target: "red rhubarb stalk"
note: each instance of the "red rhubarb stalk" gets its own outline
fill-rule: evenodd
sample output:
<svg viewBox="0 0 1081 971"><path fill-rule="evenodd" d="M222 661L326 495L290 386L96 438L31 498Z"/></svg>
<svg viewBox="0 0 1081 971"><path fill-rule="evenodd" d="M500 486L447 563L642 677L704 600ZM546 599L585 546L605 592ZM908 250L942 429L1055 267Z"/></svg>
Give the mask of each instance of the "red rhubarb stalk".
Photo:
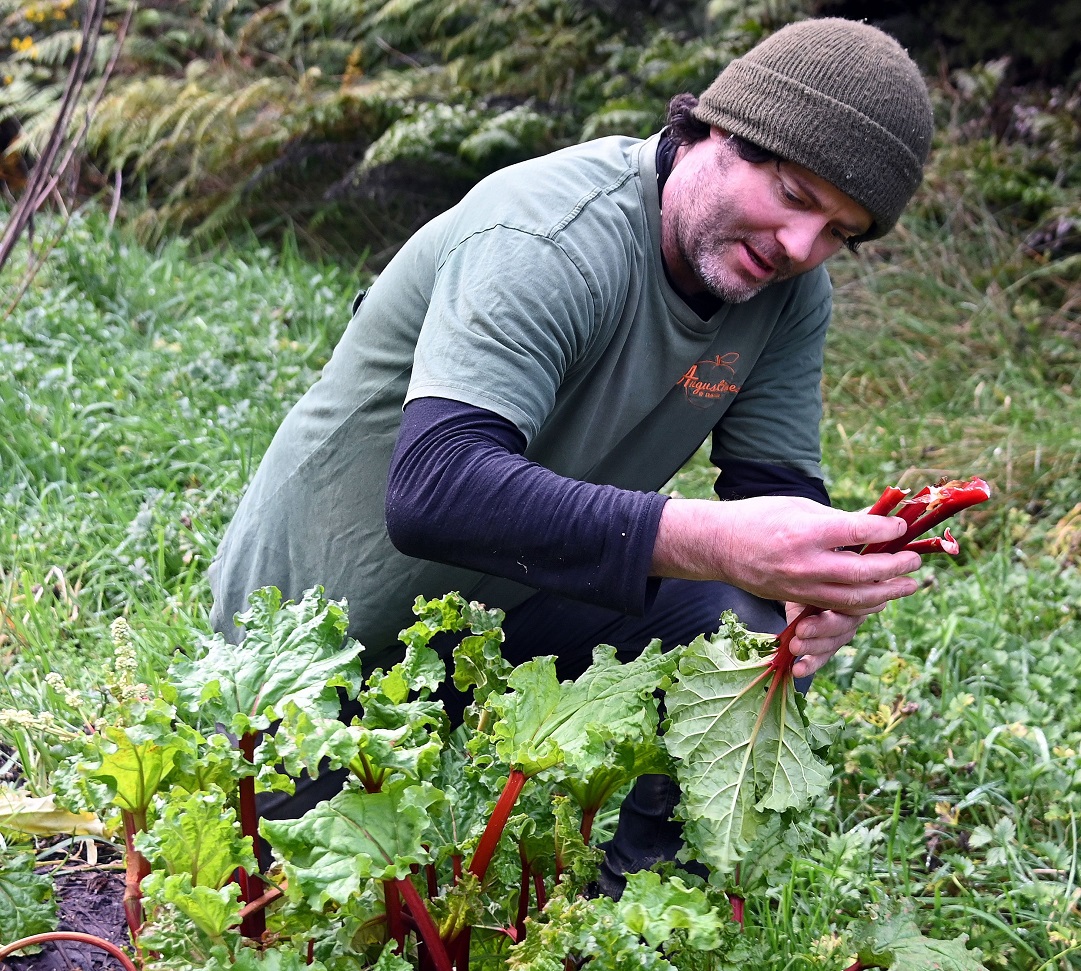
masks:
<svg viewBox="0 0 1081 971"><path fill-rule="evenodd" d="M547 901L546 889L544 883L542 875L534 871L533 876L537 907L538 912L543 910Z"/></svg>
<svg viewBox="0 0 1081 971"><path fill-rule="evenodd" d="M732 909L733 920L739 924L742 929L744 927L745 913L745 901L743 897L729 891L728 896Z"/></svg>
<svg viewBox="0 0 1081 971"><path fill-rule="evenodd" d="M880 498L868 510L867 514L877 516L887 516L891 514L901 500L907 496L910 491L894 487L887 487L883 492Z"/></svg>
<svg viewBox="0 0 1081 971"><path fill-rule="evenodd" d="M242 920L251 914L264 909L270 904L284 896L284 891L279 887L273 886L258 898L242 907L239 913Z"/></svg>
<svg viewBox="0 0 1081 971"><path fill-rule="evenodd" d="M0 947L0 961L25 948L53 941L69 941L87 944L105 951L117 960L126 971L137 971L136 966L127 954L114 944L94 935L71 931L55 931L25 937Z"/></svg>
<svg viewBox="0 0 1081 971"><path fill-rule="evenodd" d="M408 878L399 878L392 881L394 886L401 894L422 940L437 971L452 971L452 965L446 948L440 937L439 932L421 896Z"/></svg>
<svg viewBox="0 0 1081 971"><path fill-rule="evenodd" d="M904 536L892 541L869 545L863 549L862 553L897 552L902 550L920 536L955 514L969 507L983 502L990 498L990 487L984 480L974 477L966 481L952 480L923 490L902 502L897 514L910 525Z"/></svg>
<svg viewBox="0 0 1081 971"><path fill-rule="evenodd" d="M256 805L254 776L245 774L238 783L241 830L243 835L251 837L253 850L257 860L260 854L261 840L258 830L258 813ZM251 904L264 894L264 885L258 874L250 874L239 868L237 874L242 898L246 904ZM266 929L265 914L261 908L248 913L242 920L241 933L248 938L257 939L261 938ZM254 763L255 733L247 733L240 737L239 746L245 759L250 763Z"/></svg>
<svg viewBox="0 0 1081 971"><path fill-rule="evenodd" d="M960 546L947 527L941 537L930 537L914 540L906 545L903 549L923 554L923 553L942 552L951 555L958 555Z"/></svg>
<svg viewBox="0 0 1081 971"><path fill-rule="evenodd" d="M401 897L395 881L387 881L384 885L384 899L389 937L396 942L395 953L399 955L403 954L405 945L406 931L401 908Z"/></svg>
<svg viewBox="0 0 1081 971"><path fill-rule="evenodd" d="M588 845L591 835L592 828L597 810L597 808L593 808L588 810L583 810L583 814L580 829L580 834L584 843Z"/></svg>
<svg viewBox="0 0 1081 971"><path fill-rule="evenodd" d="M519 940L525 934L525 920L528 913L528 907L530 896L530 865L523 844L519 841L519 852L521 871L518 906L515 924L515 929Z"/></svg>
<svg viewBox="0 0 1081 971"><path fill-rule="evenodd" d="M469 867L470 871L483 883L485 876L513 807L525 784L527 777L521 769L511 769L507 781L479 842Z"/></svg>

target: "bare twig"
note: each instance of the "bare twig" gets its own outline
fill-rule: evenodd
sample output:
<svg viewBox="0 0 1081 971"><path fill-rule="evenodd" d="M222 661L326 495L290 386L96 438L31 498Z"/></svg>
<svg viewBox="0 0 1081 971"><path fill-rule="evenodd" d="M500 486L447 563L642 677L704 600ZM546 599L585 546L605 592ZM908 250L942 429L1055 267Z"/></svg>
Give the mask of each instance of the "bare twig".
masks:
<svg viewBox="0 0 1081 971"><path fill-rule="evenodd" d="M108 0L88 0L88 7L84 18L81 43L68 75L55 122L47 142L30 173L23 191L0 238L0 271L5 266L18 240L26 229L32 226L34 215L58 189L59 183L72 161L87 132L91 115L103 96L106 84L114 68L136 5L132 1L116 38L114 50L86 112L86 116L76 136L68 141L68 130L82 91L91 70ZM15 306L44 261L44 257L37 260L32 259L25 280L7 314ZM51 251L59 237L48 246ZM55 161L63 153L59 166Z"/></svg>

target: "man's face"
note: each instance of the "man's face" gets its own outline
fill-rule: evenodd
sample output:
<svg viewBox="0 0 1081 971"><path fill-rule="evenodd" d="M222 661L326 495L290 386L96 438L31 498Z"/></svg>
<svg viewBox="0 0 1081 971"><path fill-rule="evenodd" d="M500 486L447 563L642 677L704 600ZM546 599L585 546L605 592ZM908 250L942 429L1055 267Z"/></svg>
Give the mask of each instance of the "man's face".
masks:
<svg viewBox="0 0 1081 971"><path fill-rule="evenodd" d="M740 159L724 133L714 127L710 137L683 149L664 188L662 204L662 247L668 268L680 290L689 295L708 291L729 303L745 302L766 286L811 270L842 248L846 239L866 232L872 224L872 214L837 188L798 164L785 161L753 163Z"/></svg>

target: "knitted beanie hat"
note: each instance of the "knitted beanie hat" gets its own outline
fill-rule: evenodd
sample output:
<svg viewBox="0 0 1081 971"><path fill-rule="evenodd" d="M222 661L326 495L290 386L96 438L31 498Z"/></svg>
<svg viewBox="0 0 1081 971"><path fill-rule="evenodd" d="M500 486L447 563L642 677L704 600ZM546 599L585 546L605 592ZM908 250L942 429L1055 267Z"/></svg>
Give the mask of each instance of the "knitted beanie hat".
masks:
<svg viewBox="0 0 1081 971"><path fill-rule="evenodd" d="M871 25L837 18L820 18L790 24L764 40L745 55L732 61L700 98L693 116L809 169L864 206L873 215L873 227L859 239L874 239L886 233L895 223L922 178L922 168L928 156L933 130L932 106L921 73L903 48L891 37Z"/></svg>

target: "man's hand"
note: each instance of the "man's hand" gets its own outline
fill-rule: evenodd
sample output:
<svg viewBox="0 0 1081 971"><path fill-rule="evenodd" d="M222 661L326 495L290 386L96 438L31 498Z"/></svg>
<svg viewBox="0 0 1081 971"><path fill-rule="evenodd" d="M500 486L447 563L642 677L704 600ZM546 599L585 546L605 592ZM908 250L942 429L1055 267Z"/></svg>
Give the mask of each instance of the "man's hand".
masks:
<svg viewBox="0 0 1081 971"><path fill-rule="evenodd" d="M798 658L792 669L794 677L803 677L813 674L824 666L840 648L851 641L858 627L866 617L883 609L883 604L869 610L848 614L837 611L825 611L803 619L795 628L795 636L788 647ZM791 623L804 609L803 605L789 602L786 606L787 619Z"/></svg>
<svg viewBox="0 0 1081 971"><path fill-rule="evenodd" d="M828 620L814 618L821 633L807 636L806 641L825 643L852 634L861 617L879 610L886 602L913 594L919 585L907 575L920 567L920 555L909 552L861 555L843 549L900 538L907 527L902 519L838 511L803 498L760 497L728 502L682 499L669 499L662 511L651 570L655 575L691 579L719 579L763 598L817 606L836 615Z"/></svg>

